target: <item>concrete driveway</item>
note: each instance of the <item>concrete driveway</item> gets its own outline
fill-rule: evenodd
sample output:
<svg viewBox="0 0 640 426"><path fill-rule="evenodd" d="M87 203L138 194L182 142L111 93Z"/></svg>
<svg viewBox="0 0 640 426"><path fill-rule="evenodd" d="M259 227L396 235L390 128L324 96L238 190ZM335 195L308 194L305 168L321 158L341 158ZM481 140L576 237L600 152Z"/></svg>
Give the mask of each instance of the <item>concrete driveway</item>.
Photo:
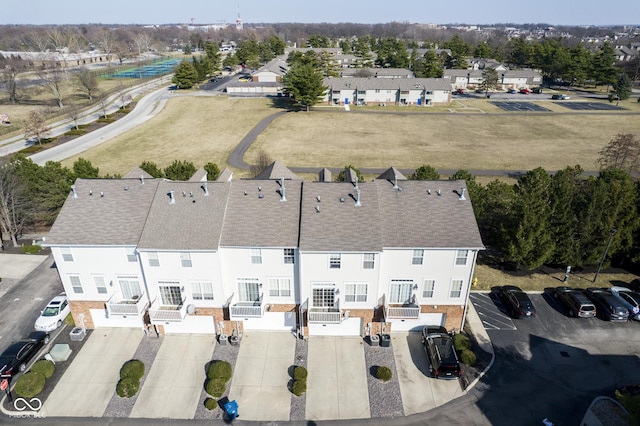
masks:
<svg viewBox="0 0 640 426"><path fill-rule="evenodd" d="M446 403L463 394L460 384L458 380L440 380L430 377L429 367L421 341L421 333L392 333L392 343L405 415L410 415L426 411Z"/></svg>
<svg viewBox="0 0 640 426"><path fill-rule="evenodd" d="M206 364L211 360L215 346L215 336L209 335L183 334L179 335L166 335L158 352L130 415L131 418L156 418L193 419L206 377ZM140 335L140 330L134 330Z"/></svg>
<svg viewBox="0 0 640 426"><path fill-rule="evenodd" d="M115 391L116 385L119 380L119 370L125 362L133 357L143 335L140 329L122 328L107 328L96 330L88 337L81 350L77 355L44 404L42 413L48 417L99 417L103 414Z"/></svg>

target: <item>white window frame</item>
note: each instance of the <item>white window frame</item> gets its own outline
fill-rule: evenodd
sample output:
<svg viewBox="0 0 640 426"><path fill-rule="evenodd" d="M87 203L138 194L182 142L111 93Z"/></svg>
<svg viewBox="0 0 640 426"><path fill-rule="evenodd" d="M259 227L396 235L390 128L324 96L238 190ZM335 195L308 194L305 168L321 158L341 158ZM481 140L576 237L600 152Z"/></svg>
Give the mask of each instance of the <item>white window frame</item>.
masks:
<svg viewBox="0 0 640 426"><path fill-rule="evenodd" d="M250 258L251 264L262 264L262 256L261 249L259 248L252 248L251 250L251 254Z"/></svg>
<svg viewBox="0 0 640 426"><path fill-rule="evenodd" d="M238 291L238 300L241 302L256 302L260 300L261 293L260 282L259 278L246 278L238 278L236 279ZM251 297L255 295L255 298Z"/></svg>
<svg viewBox="0 0 640 426"><path fill-rule="evenodd" d="M181 266L184 268L191 268L192 266L192 262L191 257L189 252L181 252L180 254Z"/></svg>
<svg viewBox="0 0 640 426"><path fill-rule="evenodd" d="M97 294L107 294L108 292L105 281L104 276L100 275L94 275L93 278L94 283L96 287Z"/></svg>
<svg viewBox="0 0 640 426"><path fill-rule="evenodd" d="M366 303L368 298L368 282L346 282L345 287L344 301L347 302L362 303Z"/></svg>
<svg viewBox="0 0 640 426"><path fill-rule="evenodd" d="M375 269L375 253L364 253L363 256L363 263L362 265L363 269Z"/></svg>
<svg viewBox="0 0 640 426"><path fill-rule="evenodd" d="M73 293L78 294L83 294L84 292L82 282L79 275L69 275L69 280L71 284L73 292Z"/></svg>
<svg viewBox="0 0 640 426"><path fill-rule="evenodd" d="M295 249L293 248L286 248L284 249L283 250L283 260L284 264L295 264Z"/></svg>
<svg viewBox="0 0 640 426"><path fill-rule="evenodd" d="M455 266L466 266L468 261L469 251L470 250L457 250L456 253Z"/></svg>
<svg viewBox="0 0 640 426"><path fill-rule="evenodd" d="M423 283L422 296L424 298L432 298L434 294L436 280L434 279L424 279Z"/></svg>
<svg viewBox="0 0 640 426"><path fill-rule="evenodd" d="M209 281L190 281L192 295L192 299L195 300L210 301L214 300L213 283Z"/></svg>
<svg viewBox="0 0 640 426"><path fill-rule="evenodd" d="M133 263L133 262L137 262L137 257L135 248L126 248L126 251L127 261Z"/></svg>
<svg viewBox="0 0 640 426"><path fill-rule="evenodd" d="M291 297L291 279L284 277L281 278L277 277L268 278L269 292L269 297Z"/></svg>
<svg viewBox="0 0 640 426"><path fill-rule="evenodd" d="M184 297L182 293L182 288L179 281L158 281L158 290L161 300L162 306L181 306L184 302Z"/></svg>
<svg viewBox="0 0 640 426"><path fill-rule="evenodd" d="M62 256L62 260L66 262L73 262L74 260L73 254L70 247L61 247L60 250Z"/></svg>
<svg viewBox="0 0 640 426"><path fill-rule="evenodd" d="M413 292L413 287L415 284L412 279L391 279L389 290L389 303L398 304L410 303ZM398 286L398 291L394 291L394 287ZM406 299L404 297L406 292Z"/></svg>
<svg viewBox="0 0 640 426"><path fill-rule="evenodd" d="M414 265L423 265L424 261L424 249L413 249L412 252L412 259L411 264Z"/></svg>
<svg viewBox="0 0 640 426"><path fill-rule="evenodd" d="M336 293L337 289L335 283L315 282L312 283L311 302L311 307L316 308L335 308L338 301L338 296Z"/></svg>
<svg viewBox="0 0 640 426"><path fill-rule="evenodd" d="M148 252L147 254L149 266L152 267L158 267L161 265L160 264L157 252Z"/></svg>
<svg viewBox="0 0 640 426"><path fill-rule="evenodd" d="M142 295L142 290L139 278L135 276L118 276L117 279L121 294L123 300L138 300ZM138 298L134 298L134 296L138 296Z"/></svg>
<svg viewBox="0 0 640 426"><path fill-rule="evenodd" d="M330 253L329 256L329 269L341 269L341 253Z"/></svg>
<svg viewBox="0 0 640 426"><path fill-rule="evenodd" d="M450 290L449 295L450 298L458 298L462 297L462 288L464 284L464 280L462 279L452 279L451 282Z"/></svg>

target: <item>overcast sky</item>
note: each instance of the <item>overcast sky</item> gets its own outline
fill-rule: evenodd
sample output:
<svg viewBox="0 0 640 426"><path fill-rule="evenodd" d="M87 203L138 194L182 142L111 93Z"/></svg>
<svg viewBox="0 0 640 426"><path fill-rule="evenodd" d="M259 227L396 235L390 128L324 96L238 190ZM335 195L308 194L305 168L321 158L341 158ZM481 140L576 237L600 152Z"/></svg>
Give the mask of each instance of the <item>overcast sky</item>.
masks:
<svg viewBox="0 0 640 426"><path fill-rule="evenodd" d="M188 23L193 19L195 24L234 22L239 12L245 23L301 22L308 23L331 22L381 23L395 21L407 21L413 23L434 23L441 24L456 23L479 24L508 23L546 23L552 25L607 25L640 24L640 0L535 0L531 1L513 0L258 0L227 1L212 0L0 0L0 24L75 24L90 23L143 24Z"/></svg>

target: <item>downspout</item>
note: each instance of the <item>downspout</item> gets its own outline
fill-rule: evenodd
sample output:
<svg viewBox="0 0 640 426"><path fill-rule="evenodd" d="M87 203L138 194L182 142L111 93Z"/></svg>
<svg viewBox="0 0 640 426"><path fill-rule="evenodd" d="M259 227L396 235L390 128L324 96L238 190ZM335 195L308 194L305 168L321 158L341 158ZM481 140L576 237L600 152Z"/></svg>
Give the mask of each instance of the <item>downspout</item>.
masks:
<svg viewBox="0 0 640 426"><path fill-rule="evenodd" d="M471 269L470 274L468 280L468 290L466 295L466 299L464 305L463 316L461 324L460 331L463 329L466 318L467 310L467 306L469 302L470 294L472 283L475 268L477 259L477 257L479 250L475 250L474 252L473 261L473 266Z"/></svg>

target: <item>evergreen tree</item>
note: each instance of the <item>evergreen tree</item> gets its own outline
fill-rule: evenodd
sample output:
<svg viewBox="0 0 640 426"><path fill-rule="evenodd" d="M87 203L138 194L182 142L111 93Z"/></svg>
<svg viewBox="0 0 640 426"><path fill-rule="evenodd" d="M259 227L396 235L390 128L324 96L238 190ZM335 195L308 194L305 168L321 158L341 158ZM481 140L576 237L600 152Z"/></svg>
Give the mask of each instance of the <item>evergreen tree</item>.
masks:
<svg viewBox="0 0 640 426"><path fill-rule="evenodd" d="M581 193L584 189L584 179L580 178L583 171L580 165L560 170L552 177L550 199L552 214L550 218L549 227L553 232L554 250L552 257L552 263L561 265L574 266L582 265L580 242L580 224L577 212L580 208Z"/></svg>
<svg viewBox="0 0 640 426"><path fill-rule="evenodd" d="M207 173L207 180L210 181L215 181L218 177L220 174L220 170L216 163L209 162L203 166L204 169Z"/></svg>
<svg viewBox="0 0 640 426"><path fill-rule="evenodd" d="M198 82L198 73L197 71L191 62L185 60L180 63L176 68L172 82L182 89L188 89Z"/></svg>
<svg viewBox="0 0 640 426"><path fill-rule="evenodd" d="M99 178L99 167L94 167L90 161L83 158L79 157L73 164L72 168L74 173L77 178Z"/></svg>
<svg viewBox="0 0 640 426"><path fill-rule="evenodd" d="M164 172L158 166L155 162L149 161L143 161L140 165L139 167L150 175L155 178L164 178Z"/></svg>
<svg viewBox="0 0 640 426"><path fill-rule="evenodd" d="M167 166L164 170L164 174L167 179L178 181L188 181L195 173L197 171L193 163L186 161L174 160L171 165Z"/></svg>
<svg viewBox="0 0 640 426"><path fill-rule="evenodd" d="M495 89L498 85L499 78L496 69L488 68L482 71L482 81L480 85L481 89L485 92L486 96L490 90Z"/></svg>
<svg viewBox="0 0 640 426"><path fill-rule="evenodd" d="M309 64L293 65L284 77L283 82L286 88L286 92L290 94L298 105L305 106L308 112L310 107L318 103L328 88L323 85L323 76L319 70Z"/></svg>
<svg viewBox="0 0 640 426"><path fill-rule="evenodd" d="M632 86L630 78L627 74L620 74L616 81L613 85L613 91L617 96L619 100L625 100L629 98L632 92Z"/></svg>
<svg viewBox="0 0 640 426"><path fill-rule="evenodd" d="M429 165L425 164L417 168L413 174L411 175L409 179L414 180L440 180L440 174L436 170L436 169Z"/></svg>
<svg viewBox="0 0 640 426"><path fill-rule="evenodd" d="M351 168L356 174L356 175L358 182L362 182L365 180L364 179L359 169L350 164L346 166L345 166L343 170L339 172L339 173L336 177L335 181L338 182L345 182L346 178L346 174Z"/></svg>

